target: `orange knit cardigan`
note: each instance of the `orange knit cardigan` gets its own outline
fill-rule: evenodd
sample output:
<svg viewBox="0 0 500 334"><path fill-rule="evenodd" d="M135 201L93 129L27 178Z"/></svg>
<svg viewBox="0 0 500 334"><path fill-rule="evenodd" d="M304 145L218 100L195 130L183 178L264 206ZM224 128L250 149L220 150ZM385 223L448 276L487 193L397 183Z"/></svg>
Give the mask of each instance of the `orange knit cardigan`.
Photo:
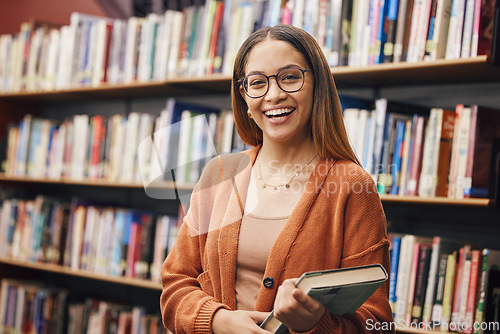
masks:
<svg viewBox="0 0 500 334"><path fill-rule="evenodd" d="M162 288L160 303L164 325L175 333L212 333L211 322L214 314L219 308L236 309L235 285L238 237L252 166L255 161L259 146L246 152L222 156L212 159L205 169L191 196L190 207L185 217L174 246L161 267ZM320 159L310 177L303 194L271 250L264 276L272 278L274 283L271 287L261 286L255 307L256 311L271 311L279 285L286 279L299 277L303 272L378 263L382 264L389 274L389 242L387 238L385 215L373 180L362 168L351 162ZM363 333L382 326L372 326L376 322L393 322L392 314L388 301L388 281L352 315L342 316L327 313L309 333Z"/></svg>

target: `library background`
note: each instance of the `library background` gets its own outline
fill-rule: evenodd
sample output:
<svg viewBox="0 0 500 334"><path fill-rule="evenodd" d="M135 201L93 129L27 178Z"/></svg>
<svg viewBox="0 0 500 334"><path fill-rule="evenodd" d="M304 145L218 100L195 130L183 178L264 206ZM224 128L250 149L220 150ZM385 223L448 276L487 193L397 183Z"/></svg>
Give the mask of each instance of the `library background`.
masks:
<svg viewBox="0 0 500 334"><path fill-rule="evenodd" d="M189 195L206 161L212 156L247 149L234 130L229 92L232 62L239 45L255 28L282 23L300 26L316 38L325 52L340 94L347 131L361 163L376 181L386 214L391 245L390 299L399 333L461 332L466 333L497 333L500 313L500 213L498 209L500 133L499 0L327 0L175 1L90 1L27 0L3 2L0 18L0 333L164 333L159 312L160 266L174 242L180 221L189 204Z"/></svg>

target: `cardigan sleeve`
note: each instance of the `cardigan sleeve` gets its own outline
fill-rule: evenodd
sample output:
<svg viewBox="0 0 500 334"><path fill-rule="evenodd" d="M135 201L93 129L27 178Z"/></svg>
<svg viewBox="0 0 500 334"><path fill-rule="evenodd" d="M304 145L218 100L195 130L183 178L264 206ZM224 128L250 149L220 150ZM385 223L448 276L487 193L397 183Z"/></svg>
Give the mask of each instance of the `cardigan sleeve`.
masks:
<svg viewBox="0 0 500 334"><path fill-rule="evenodd" d="M351 182L345 195L344 224L344 237L343 252L340 267L352 267L378 263L383 265L388 274L390 273L389 244L387 237L385 216L375 184L369 175L363 172L358 174ZM389 279L353 314L340 316L326 313L314 328L306 334L343 333L395 333L392 312L388 299Z"/></svg>
<svg viewBox="0 0 500 334"><path fill-rule="evenodd" d="M206 276L202 263L202 253L208 232L198 220L201 211L204 215L202 205L204 198L205 202L210 194L199 190L209 185L214 177L214 164L212 160L207 166L199 182L192 193L190 208L180 228L174 247L168 255L161 269L162 289L160 300L160 306L164 325L174 333L212 333L211 326L213 316L218 309L223 308L230 309L227 305L220 303L203 288Z"/></svg>

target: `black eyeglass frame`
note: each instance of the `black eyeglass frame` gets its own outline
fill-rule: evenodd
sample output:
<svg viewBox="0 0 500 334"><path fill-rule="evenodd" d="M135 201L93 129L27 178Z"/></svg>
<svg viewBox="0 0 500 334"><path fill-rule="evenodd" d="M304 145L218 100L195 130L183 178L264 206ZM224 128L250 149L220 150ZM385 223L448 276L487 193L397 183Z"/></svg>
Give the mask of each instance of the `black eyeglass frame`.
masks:
<svg viewBox="0 0 500 334"><path fill-rule="evenodd" d="M239 84L243 86L243 90L245 91L246 95L250 97L251 98L260 98L264 96L268 93L270 85L269 78L274 77L279 88L283 91L289 93L293 93L298 91L302 89L305 82L305 72L309 72L311 70L307 69L304 69L292 67L290 68L285 68L281 70L277 73L273 75L268 76L264 74L251 74L246 76L238 81ZM291 69L295 69L301 71L303 76L302 79L302 83L298 89L294 90L286 90L282 88L277 79L279 75L282 71L290 70ZM254 75L260 75L266 77L267 83L267 89L262 95L258 96L253 96L249 95L249 94L244 84L243 84L245 80Z"/></svg>

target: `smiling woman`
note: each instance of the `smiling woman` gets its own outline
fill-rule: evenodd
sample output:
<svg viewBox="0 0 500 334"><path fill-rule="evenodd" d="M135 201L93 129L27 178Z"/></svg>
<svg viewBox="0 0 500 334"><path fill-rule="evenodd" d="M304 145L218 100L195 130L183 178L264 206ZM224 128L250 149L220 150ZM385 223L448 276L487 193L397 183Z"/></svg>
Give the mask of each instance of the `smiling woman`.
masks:
<svg viewBox="0 0 500 334"><path fill-rule="evenodd" d="M164 324L175 333L270 333L258 326L273 308L275 316L293 332L324 333L364 333L368 319L375 323L393 321L388 301L388 284L384 284L352 315L331 314L323 304L295 289L294 282L303 272L380 263L389 271L389 258L385 216L373 180L360 166L347 138L336 88L324 55L312 37L302 30L289 26L276 26L255 31L243 44L235 60L232 88L232 98L236 127L242 139L255 148L245 152L217 157L208 164L191 197L191 203L173 250L169 254L162 268L163 289L161 303Z"/></svg>

